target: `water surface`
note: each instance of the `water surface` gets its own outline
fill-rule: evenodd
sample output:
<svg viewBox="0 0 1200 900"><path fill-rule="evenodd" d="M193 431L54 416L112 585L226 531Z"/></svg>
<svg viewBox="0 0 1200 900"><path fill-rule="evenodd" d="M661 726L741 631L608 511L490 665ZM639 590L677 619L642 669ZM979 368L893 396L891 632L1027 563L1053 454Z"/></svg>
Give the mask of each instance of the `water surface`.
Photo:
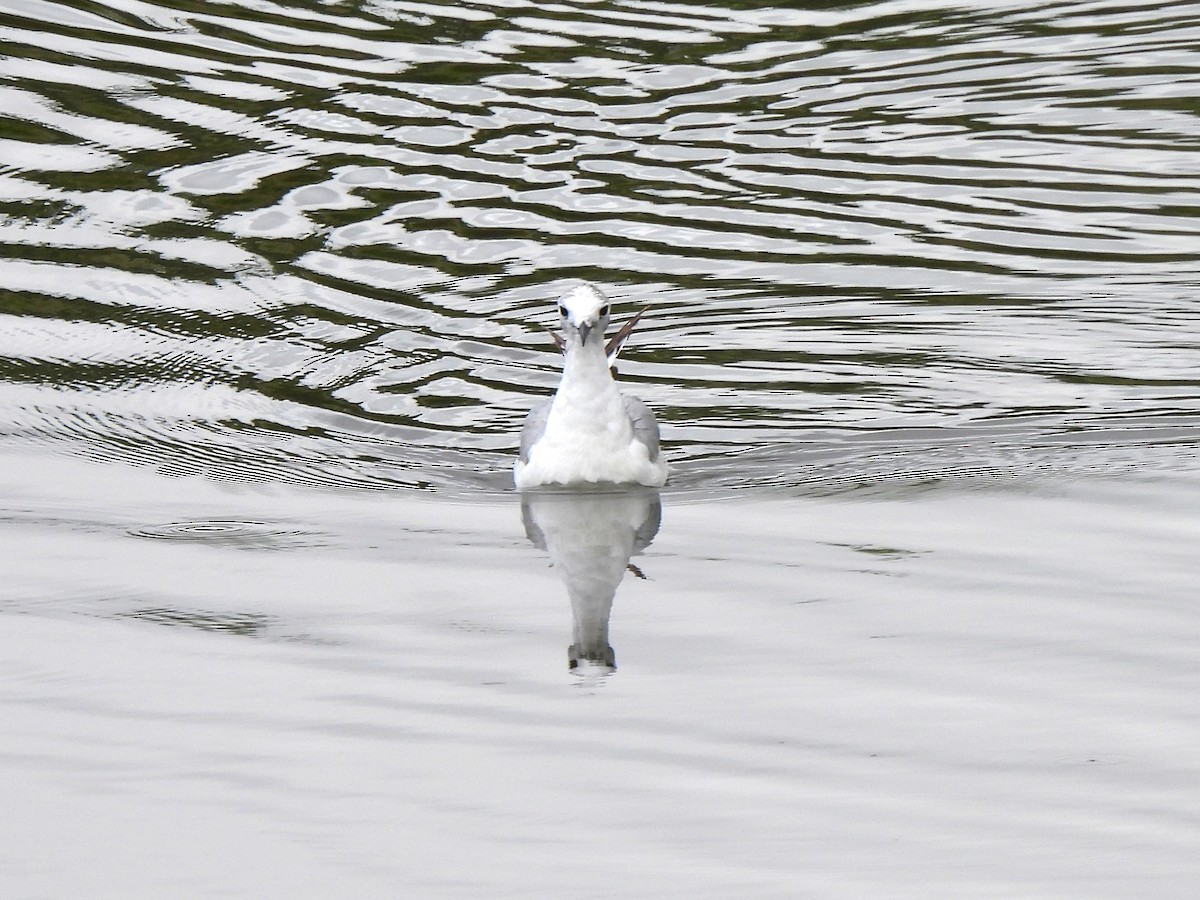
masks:
<svg viewBox="0 0 1200 900"><path fill-rule="evenodd" d="M17 896L169 896L906 896L1187 897L1198 880L1196 607L1200 420L1200 6L1133 2L815 4L616 2L89 3L12 0L0 12L0 526L8 573L0 592L5 809L0 872ZM547 333L558 293L581 278L605 289L622 317L649 309L622 358L621 380L659 413L673 476L663 495L520 501L509 488L520 418L557 383L560 359Z"/></svg>

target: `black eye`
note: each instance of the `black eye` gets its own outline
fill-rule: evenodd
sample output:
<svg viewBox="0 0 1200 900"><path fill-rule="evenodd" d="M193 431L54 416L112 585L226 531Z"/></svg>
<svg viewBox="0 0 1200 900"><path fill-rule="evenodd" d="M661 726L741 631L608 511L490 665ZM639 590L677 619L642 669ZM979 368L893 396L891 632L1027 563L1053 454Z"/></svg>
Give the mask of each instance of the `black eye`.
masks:
<svg viewBox="0 0 1200 900"><path fill-rule="evenodd" d="M568 312L565 306L559 305L558 309L561 316L565 319L568 315Z"/></svg>
<svg viewBox="0 0 1200 900"><path fill-rule="evenodd" d="M600 313L601 317L609 315L610 308L609 305L605 305L600 309Z"/></svg>

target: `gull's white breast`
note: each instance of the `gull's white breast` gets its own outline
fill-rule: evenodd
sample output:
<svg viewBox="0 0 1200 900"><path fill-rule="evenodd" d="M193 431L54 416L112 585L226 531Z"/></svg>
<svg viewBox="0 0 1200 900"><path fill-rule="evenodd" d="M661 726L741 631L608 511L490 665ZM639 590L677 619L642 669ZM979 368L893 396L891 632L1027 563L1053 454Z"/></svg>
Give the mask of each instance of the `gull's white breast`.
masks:
<svg viewBox="0 0 1200 900"><path fill-rule="evenodd" d="M624 399L605 366L575 368L567 372L552 403L543 433L530 447L527 460L518 461L515 472L516 487L523 489L549 484L608 483L660 486L666 481L667 467L660 454L651 459L651 448L636 438Z"/></svg>

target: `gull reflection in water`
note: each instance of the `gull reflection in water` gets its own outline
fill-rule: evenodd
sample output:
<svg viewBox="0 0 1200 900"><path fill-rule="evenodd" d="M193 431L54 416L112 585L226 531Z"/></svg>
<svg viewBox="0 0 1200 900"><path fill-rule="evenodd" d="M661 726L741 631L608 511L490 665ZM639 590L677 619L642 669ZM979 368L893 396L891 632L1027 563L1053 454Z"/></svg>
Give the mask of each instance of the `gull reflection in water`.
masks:
<svg viewBox="0 0 1200 900"><path fill-rule="evenodd" d="M647 547L657 534L661 519L661 502L657 489L636 487L617 491L559 492L529 492L522 495L522 516L527 537L535 546L548 552L554 568L566 586L573 613L573 638L569 650L569 668L581 674L608 674L616 669L615 655L608 638L609 619L615 592L627 570L644 577L629 561Z"/></svg>

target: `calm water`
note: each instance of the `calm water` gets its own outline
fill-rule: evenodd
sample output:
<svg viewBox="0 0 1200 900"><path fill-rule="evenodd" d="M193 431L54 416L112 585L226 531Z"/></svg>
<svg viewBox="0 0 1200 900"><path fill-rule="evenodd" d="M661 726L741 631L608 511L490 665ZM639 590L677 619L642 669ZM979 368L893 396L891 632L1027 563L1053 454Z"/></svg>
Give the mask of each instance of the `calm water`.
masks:
<svg viewBox="0 0 1200 900"><path fill-rule="evenodd" d="M1 585L0 880L12 896L817 897L1193 897L1199 884L1200 609L1200 4L1122 2L808 4L626 2L61 2L6 0L0 14L0 540L9 574ZM649 308L621 362L621 379L659 412L673 475L662 495L517 498L509 487L520 419L558 380L551 301L578 278L601 285L623 316Z"/></svg>

